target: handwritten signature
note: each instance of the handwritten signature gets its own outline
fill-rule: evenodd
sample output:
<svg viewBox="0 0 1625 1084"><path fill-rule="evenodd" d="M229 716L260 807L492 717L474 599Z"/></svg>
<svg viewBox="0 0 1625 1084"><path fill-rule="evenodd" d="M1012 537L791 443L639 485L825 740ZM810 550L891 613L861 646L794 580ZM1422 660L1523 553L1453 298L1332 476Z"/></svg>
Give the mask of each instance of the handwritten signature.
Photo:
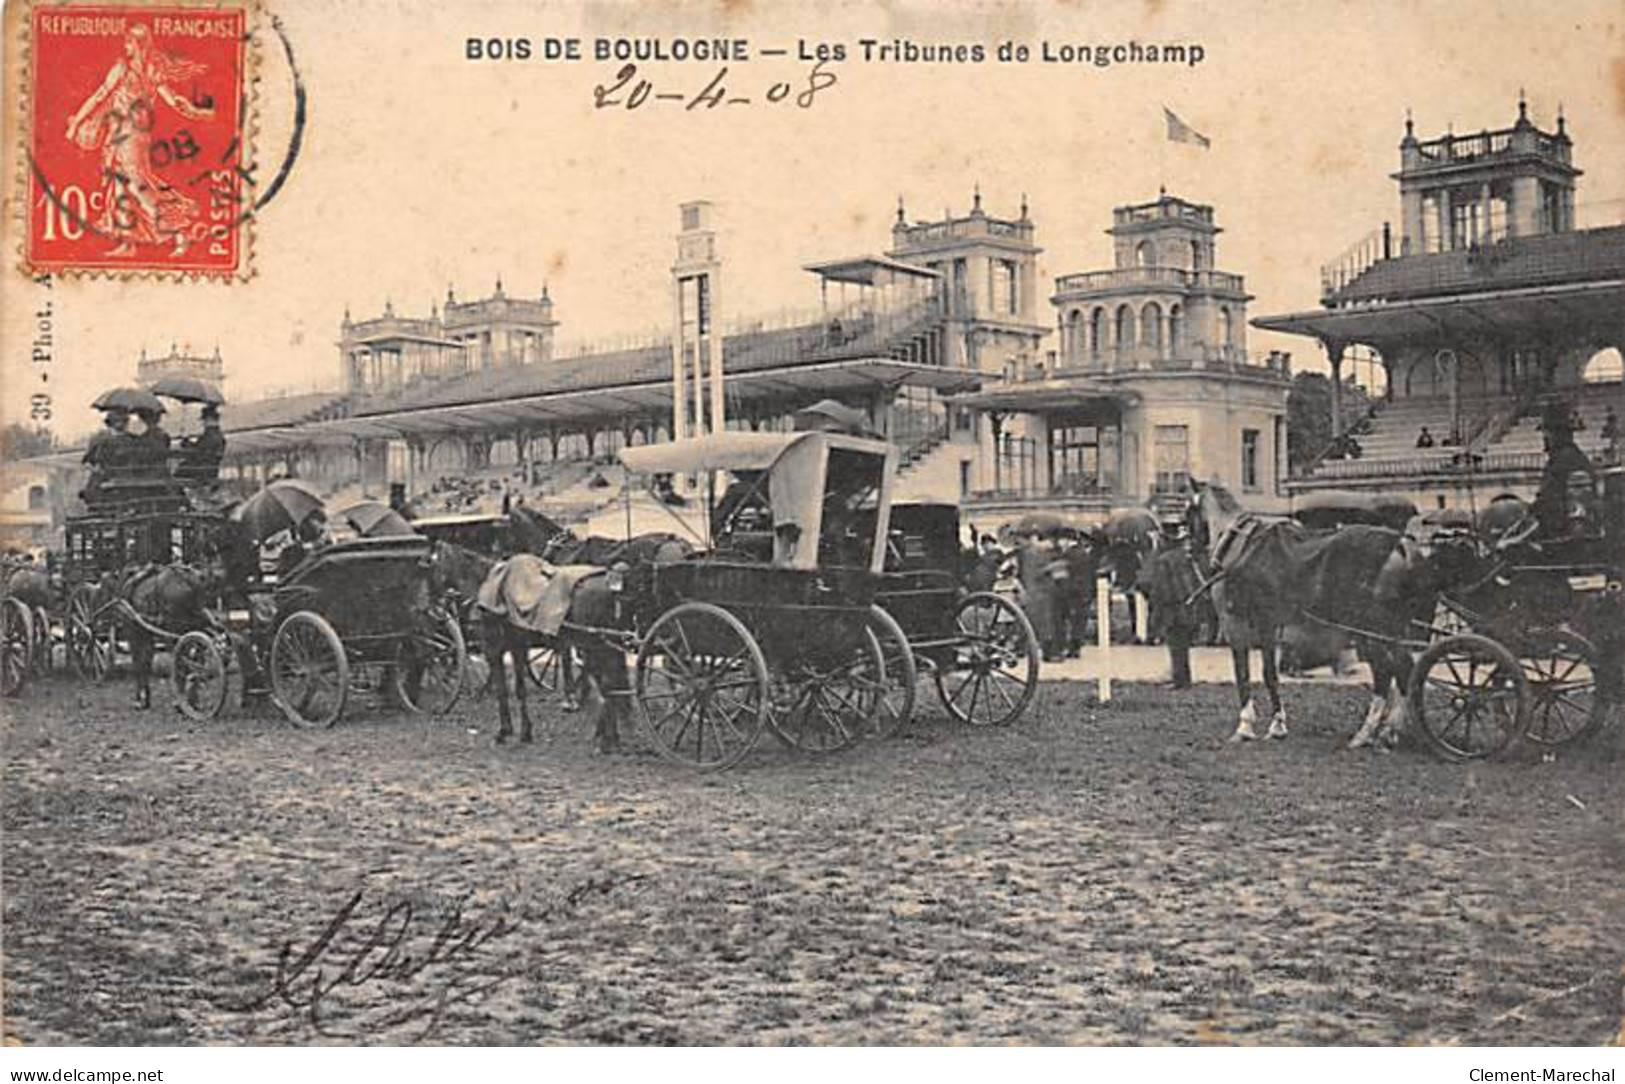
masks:
<svg viewBox="0 0 1625 1084"><path fill-rule="evenodd" d="M425 1041L439 1029L448 1010L487 993L516 977L512 962L493 951L521 928L504 903L493 914L465 917L466 897L442 908L425 922L411 900L394 901L369 923L362 915L366 889L358 889L336 910L319 934L301 951L291 939L281 943L274 974L266 989L250 1001L229 1007L247 1013L278 1004L298 1012L319 1035L331 1038L386 1038L413 1024L408 1041ZM582 881L534 917L544 921L576 908L584 901L642 879L634 875Z"/></svg>

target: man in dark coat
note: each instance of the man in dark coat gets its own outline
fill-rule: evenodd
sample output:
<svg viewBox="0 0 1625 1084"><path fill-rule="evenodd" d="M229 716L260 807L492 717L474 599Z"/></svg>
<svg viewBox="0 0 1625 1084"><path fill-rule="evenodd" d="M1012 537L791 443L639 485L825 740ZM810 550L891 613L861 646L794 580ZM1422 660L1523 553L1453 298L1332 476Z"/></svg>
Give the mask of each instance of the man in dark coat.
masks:
<svg viewBox="0 0 1625 1084"><path fill-rule="evenodd" d="M211 404L206 404L202 411L203 432L196 436L183 438L180 443L185 457L175 473L186 480L200 482L209 482L217 479L226 444L220 423L218 408Z"/></svg>
<svg viewBox="0 0 1625 1084"><path fill-rule="evenodd" d="M1573 438L1572 413L1566 404L1552 403L1545 412L1542 424L1547 461L1532 509L1541 537L1558 537L1568 533L1571 505L1577 489L1589 506L1595 493L1597 474L1589 459L1576 445ZM1589 486L1590 494L1583 492Z"/></svg>
<svg viewBox="0 0 1625 1084"><path fill-rule="evenodd" d="M1149 622L1152 635L1165 638L1169 653L1173 688L1183 689L1191 686L1190 647L1195 632L1201 621L1200 608L1187 602L1202 582L1188 549L1183 545L1170 548L1147 559L1141 568L1135 587L1148 598L1150 605Z"/></svg>

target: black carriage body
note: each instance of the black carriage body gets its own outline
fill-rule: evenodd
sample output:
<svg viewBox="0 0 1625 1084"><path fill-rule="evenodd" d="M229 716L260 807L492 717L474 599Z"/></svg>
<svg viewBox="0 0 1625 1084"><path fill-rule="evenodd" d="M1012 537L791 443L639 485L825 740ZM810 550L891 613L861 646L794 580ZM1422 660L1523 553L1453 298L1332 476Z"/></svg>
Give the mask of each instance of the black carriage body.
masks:
<svg viewBox="0 0 1625 1084"><path fill-rule="evenodd" d="M425 537L403 536L353 540L334 544L306 558L273 592L277 626L297 611L313 611L332 625L348 655L358 661L392 661L401 640L419 628L431 611L429 568L433 543Z"/></svg>
<svg viewBox="0 0 1625 1084"><path fill-rule="evenodd" d="M956 620L956 608L964 593L959 509L955 505L932 503L895 504L891 511L886 567L875 600L901 626L914 652L941 666L951 662L960 633Z"/></svg>
<svg viewBox="0 0 1625 1084"><path fill-rule="evenodd" d="M225 520L219 514L193 511L150 511L119 515L73 516L65 526L66 548L60 565L65 582L71 585L99 580L105 574L147 563L169 564L173 563L202 564L212 539L217 536Z"/></svg>
<svg viewBox="0 0 1625 1084"><path fill-rule="evenodd" d="M836 567L807 570L779 568L770 564L700 558L658 565L651 572L649 619L683 602L706 602L723 608L743 622L757 640L770 669L793 669L799 665L822 666L850 656L856 645L862 642L881 577L865 569Z"/></svg>

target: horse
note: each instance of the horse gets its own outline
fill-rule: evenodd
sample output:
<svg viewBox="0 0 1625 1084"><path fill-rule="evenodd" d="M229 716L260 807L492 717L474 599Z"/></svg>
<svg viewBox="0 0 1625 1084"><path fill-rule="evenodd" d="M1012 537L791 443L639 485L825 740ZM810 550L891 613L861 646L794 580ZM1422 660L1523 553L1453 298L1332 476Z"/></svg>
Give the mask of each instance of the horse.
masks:
<svg viewBox="0 0 1625 1084"><path fill-rule="evenodd" d="M631 618L621 594L601 570L583 575L576 566L568 608L554 633L543 632L527 624L508 585L510 578L542 578L559 572L534 553L516 553L501 562L448 543L438 543L433 563L436 591L452 588L459 597L473 600L482 644L497 689L500 724L496 740L500 745L513 736L506 672L511 659L520 722L519 741L532 742L533 727L529 714L524 672L531 648L540 646L553 650L560 660L563 680L569 682L568 660L574 655L580 658L595 712L595 743L602 753L618 749L622 705L630 692L623 649L596 630L631 631ZM681 540L669 535L643 535L619 544L617 573L643 569L658 561L679 560L693 551Z"/></svg>
<svg viewBox="0 0 1625 1084"><path fill-rule="evenodd" d="M176 638L188 632L212 628L216 624L207 607L220 595L220 576L218 567L197 568L187 564L146 564L107 575L95 588L94 604L98 607L112 603L118 627L130 644L136 683L134 703L138 711L151 709L151 670L158 637Z"/></svg>
<svg viewBox="0 0 1625 1084"><path fill-rule="evenodd" d="M1250 652L1261 651L1263 679L1270 697L1269 738L1285 738L1289 732L1279 690L1275 644L1286 626L1308 623L1337 631L1348 638L1372 671L1372 698L1364 721L1349 743L1352 748L1369 744L1385 729L1394 736L1404 727L1404 696L1413 660L1407 642L1432 615L1439 593L1463 575L1465 549L1409 539L1391 528L1353 524L1327 532L1311 532L1292 519L1246 512L1229 492L1216 483L1199 484L1187 511L1187 526L1193 544L1204 550L1214 571L1203 588L1211 591L1224 635L1231 647L1240 712L1232 741L1252 740L1258 715L1251 688Z"/></svg>

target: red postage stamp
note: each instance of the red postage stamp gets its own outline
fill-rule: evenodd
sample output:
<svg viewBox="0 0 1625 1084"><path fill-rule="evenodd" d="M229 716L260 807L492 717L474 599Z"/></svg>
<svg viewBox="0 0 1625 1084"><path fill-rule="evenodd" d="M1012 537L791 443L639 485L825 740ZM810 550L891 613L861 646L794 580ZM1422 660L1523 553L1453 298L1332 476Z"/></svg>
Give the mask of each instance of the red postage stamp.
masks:
<svg viewBox="0 0 1625 1084"><path fill-rule="evenodd" d="M41 4L31 11L29 34L28 226L24 261L33 272L124 272L236 277L248 274L251 203L244 198L252 175L246 140L248 121L248 15L241 6L189 6L177 4Z"/></svg>

